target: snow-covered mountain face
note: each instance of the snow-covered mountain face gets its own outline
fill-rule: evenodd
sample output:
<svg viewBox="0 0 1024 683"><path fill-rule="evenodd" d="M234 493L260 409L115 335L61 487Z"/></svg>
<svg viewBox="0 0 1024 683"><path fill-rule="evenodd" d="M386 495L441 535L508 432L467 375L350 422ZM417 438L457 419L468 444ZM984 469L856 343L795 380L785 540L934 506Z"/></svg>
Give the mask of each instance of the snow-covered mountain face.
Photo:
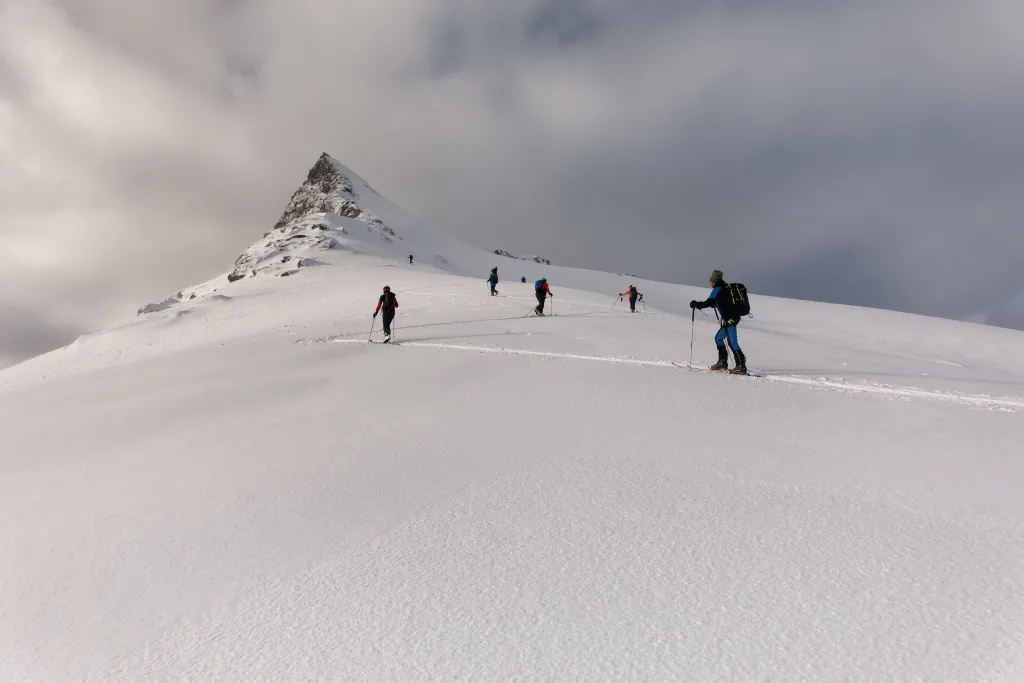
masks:
<svg viewBox="0 0 1024 683"><path fill-rule="evenodd" d="M300 268L319 263L317 256L323 251L339 248L348 234L353 233L359 238L374 237L391 244L402 238L368 207L365 199L384 201L365 181L325 152L310 170L304 183L295 191L275 226L249 247L237 258L231 271L207 283L182 290L160 303L146 305L139 309L139 315L165 310L179 303L214 294L227 285L249 277L288 277L296 274Z"/></svg>
<svg viewBox="0 0 1024 683"><path fill-rule="evenodd" d="M345 265L353 255L371 254L379 257L418 261L450 273L473 275L501 265L497 256L523 261L539 266L550 266L550 261L538 256L521 257L503 250L494 250L493 256L434 232L383 197L358 175L325 152L310 170L306 180L293 194L277 223L238 257L230 271L208 282L181 290L162 302L145 305L138 310L140 315L164 311L180 304L216 294L228 295L230 285L247 278L291 277L310 265Z"/></svg>
<svg viewBox="0 0 1024 683"><path fill-rule="evenodd" d="M739 340L758 379L703 372L715 358L716 318L688 308L709 290L504 257L440 236L394 205L342 165L325 155L291 199L279 223L212 281L184 289L144 314L83 336L70 346L0 371L0 678L13 681L574 680L1021 680L1024 675L1022 542L1024 466L1024 332L889 312L759 296L749 280L753 317L740 322ZM399 299L394 346L383 346L374 308L385 284ZM553 290L546 317L534 317L533 281L544 276ZM633 314L619 295L632 283L645 296ZM490 296L486 279L496 266L499 296ZM718 263L686 278L702 284Z"/></svg>

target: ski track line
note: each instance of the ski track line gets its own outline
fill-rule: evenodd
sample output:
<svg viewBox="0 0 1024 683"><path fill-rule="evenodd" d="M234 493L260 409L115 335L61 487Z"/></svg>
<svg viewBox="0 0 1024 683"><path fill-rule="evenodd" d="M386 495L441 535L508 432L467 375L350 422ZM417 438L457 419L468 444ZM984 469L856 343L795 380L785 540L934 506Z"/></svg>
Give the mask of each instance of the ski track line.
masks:
<svg viewBox="0 0 1024 683"><path fill-rule="evenodd" d="M676 367L672 362L585 355L492 347L487 347L412 341L408 342L399 341L395 344L400 346L476 352L554 358L563 358L622 364L671 368ZM352 339L327 339L327 343L366 343L366 340Z"/></svg>
<svg viewBox="0 0 1024 683"><path fill-rule="evenodd" d="M963 394L958 394L911 388L896 387L883 385L851 384L836 380L820 379L813 379L784 375L765 375L764 378L771 381L831 388L861 393L879 394L912 398L925 398L978 406L1020 409L1024 407L1024 401Z"/></svg>
<svg viewBox="0 0 1024 683"><path fill-rule="evenodd" d="M789 375L750 375L749 377L775 382L827 388L858 393L936 400L985 407L996 407L1014 409L1024 409L1024 401L931 391L922 389L863 384L851 384L836 380L803 378ZM510 355L579 360L639 366L708 371L706 367L679 362L637 359L492 347L424 342L399 342L395 346L400 346ZM322 341L334 343L366 344L366 340L352 339L328 339Z"/></svg>

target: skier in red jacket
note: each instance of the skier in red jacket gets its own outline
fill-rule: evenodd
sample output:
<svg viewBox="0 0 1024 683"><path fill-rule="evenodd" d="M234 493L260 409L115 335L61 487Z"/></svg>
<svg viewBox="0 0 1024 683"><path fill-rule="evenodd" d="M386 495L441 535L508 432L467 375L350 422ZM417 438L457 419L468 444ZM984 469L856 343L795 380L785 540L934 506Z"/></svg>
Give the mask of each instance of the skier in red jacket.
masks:
<svg viewBox="0 0 1024 683"><path fill-rule="evenodd" d="M623 296L628 296L630 305L631 312L635 313L635 305L637 301L643 299L643 295L639 293L637 289L631 283L626 291L620 294L620 301Z"/></svg>
<svg viewBox="0 0 1024 683"><path fill-rule="evenodd" d="M383 326L385 334L384 343L389 343L391 336L391 324L395 316L395 311L399 306L396 298L389 286L384 286L382 295L379 298L377 306L373 316L375 318L383 307Z"/></svg>

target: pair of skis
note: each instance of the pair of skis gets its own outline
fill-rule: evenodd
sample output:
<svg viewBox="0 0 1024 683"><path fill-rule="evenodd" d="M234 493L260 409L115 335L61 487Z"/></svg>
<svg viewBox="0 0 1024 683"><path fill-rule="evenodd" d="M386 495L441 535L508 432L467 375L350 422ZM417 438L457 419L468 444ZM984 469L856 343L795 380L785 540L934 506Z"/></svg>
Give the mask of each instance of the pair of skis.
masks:
<svg viewBox="0 0 1024 683"><path fill-rule="evenodd" d="M713 370L708 366L693 365L692 363L668 361L677 368L686 370L697 371L712 374L719 374L762 378L765 376L754 371L741 372L736 372L732 370Z"/></svg>

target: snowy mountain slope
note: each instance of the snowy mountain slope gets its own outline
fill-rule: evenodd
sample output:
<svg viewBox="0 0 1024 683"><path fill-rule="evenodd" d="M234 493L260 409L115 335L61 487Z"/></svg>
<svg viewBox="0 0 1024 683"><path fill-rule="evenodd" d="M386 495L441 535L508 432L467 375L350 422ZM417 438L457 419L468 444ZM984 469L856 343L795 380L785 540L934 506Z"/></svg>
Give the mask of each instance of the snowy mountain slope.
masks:
<svg viewBox="0 0 1024 683"><path fill-rule="evenodd" d="M508 261L435 232L392 203L346 166L324 153L292 197L276 226L237 258L233 270L198 286L184 288L163 302L142 307L140 320L116 326L123 332L130 328L147 341L156 330L177 339L179 329L171 317L199 313L211 325L219 326L222 318L207 312L224 308L233 299L311 291L324 304L357 294L369 299L381 283L356 278L358 290L339 291L333 277L339 267L351 275L373 263L385 262L404 274L408 255L414 255L414 273L460 275L479 279L481 292L491 267L499 266L500 288L532 300L532 281L547 276L556 290L568 287L578 292L603 293L592 300L595 313L617 301L615 295L632 282L643 292L651 314L689 316L688 300L706 298L708 288L673 285L624 276L526 261ZM741 330L753 365L776 372L854 381L897 382L907 379L926 389L950 388L965 392L1012 393L1024 368L1024 346L1017 331L879 310L759 296L750 282L755 318L744 320ZM328 334L322 323L330 319L329 309L305 299L291 315L294 325ZM104 357L116 359L147 353L158 347L152 341L140 346L130 341L114 351L85 355L87 367L95 367ZM75 372L75 355L62 350L46 357L47 373ZM672 352L687 344L690 331L679 326L683 322L669 316L661 333L675 335ZM91 347L96 337L104 349L123 337L106 338L107 328L85 335L69 348ZM21 377L34 377L33 363L0 376L0 388L19 386ZM718 323L706 314L698 314L696 326L706 338ZM250 326L229 316L223 332L230 335ZM181 343L207 343L206 337L186 334ZM708 358L706 341L697 347L697 358ZM253 331L266 328L263 320L250 318ZM708 274L695 272L690 278L700 283ZM301 283L279 281L284 276L300 278Z"/></svg>
<svg viewBox="0 0 1024 683"><path fill-rule="evenodd" d="M267 237L251 249L255 273L228 284L226 273L152 313L83 337L71 346L0 372L0 578L0 679L16 681L549 680L910 680L1013 681L1024 675L1023 465L1017 454L1024 432L1024 360L1019 332L873 310L755 297L755 318L742 324L740 341L766 379L726 377L686 369L691 328L689 301L707 290L524 262L512 274L494 256L430 233L348 173L357 207L394 231L393 237L354 217L308 214L280 227L293 244ZM393 286L400 302L394 347L365 344L381 285ZM495 264L504 280L547 276L556 295L553 317L529 317L533 285L502 281L500 297L488 297L484 278ZM713 361L714 320L696 314L694 361ZM633 281L644 294L649 312L631 315L615 295ZM314 241L326 236L338 244L323 250Z"/></svg>

